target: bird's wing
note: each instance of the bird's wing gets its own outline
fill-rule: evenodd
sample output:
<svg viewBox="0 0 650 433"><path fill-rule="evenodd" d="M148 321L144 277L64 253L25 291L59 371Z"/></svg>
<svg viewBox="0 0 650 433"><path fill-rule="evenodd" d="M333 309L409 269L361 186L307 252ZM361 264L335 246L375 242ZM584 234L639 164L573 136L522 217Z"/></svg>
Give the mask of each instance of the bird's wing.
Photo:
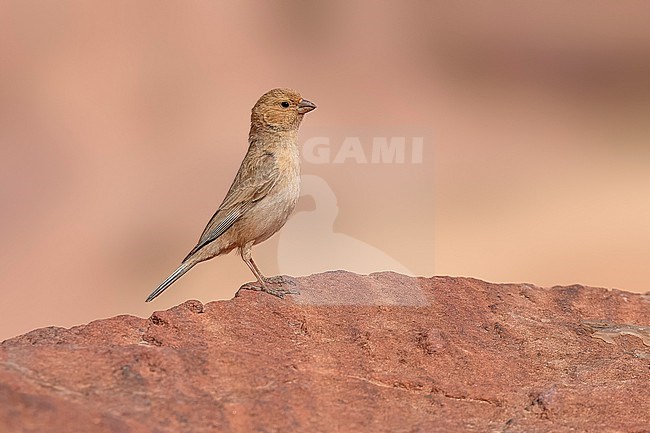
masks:
<svg viewBox="0 0 650 433"><path fill-rule="evenodd" d="M205 228L197 244L183 261L184 262L197 251L216 239L220 236L260 200L266 196L276 183L279 177L279 173L276 166L267 159L274 155L265 155L261 157L251 158L247 155L240 168L230 189L219 208L212 217Z"/></svg>

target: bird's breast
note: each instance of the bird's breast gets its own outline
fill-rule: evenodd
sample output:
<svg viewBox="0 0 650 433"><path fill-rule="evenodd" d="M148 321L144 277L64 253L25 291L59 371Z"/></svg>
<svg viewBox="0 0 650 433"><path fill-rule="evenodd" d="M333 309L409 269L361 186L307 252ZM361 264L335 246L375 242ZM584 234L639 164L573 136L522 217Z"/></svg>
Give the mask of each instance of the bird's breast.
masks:
<svg viewBox="0 0 650 433"><path fill-rule="evenodd" d="M262 242L274 234L285 224L295 207L300 194L300 168L298 151L296 145L274 152L274 161L279 174L277 182L265 197L256 204L250 215L256 227L256 243Z"/></svg>

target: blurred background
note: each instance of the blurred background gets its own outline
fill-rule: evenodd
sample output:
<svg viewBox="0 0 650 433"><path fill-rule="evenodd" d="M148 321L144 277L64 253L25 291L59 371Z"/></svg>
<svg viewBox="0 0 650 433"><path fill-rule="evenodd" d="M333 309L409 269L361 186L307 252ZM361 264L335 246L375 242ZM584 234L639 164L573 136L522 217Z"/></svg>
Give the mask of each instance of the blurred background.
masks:
<svg viewBox="0 0 650 433"><path fill-rule="evenodd" d="M273 87L293 87L319 106L306 116L299 136L303 152L304 195L285 229L253 251L264 274L304 274L338 268L364 272L392 269L415 275L458 275L498 282L528 282L543 286L574 283L643 292L650 288L650 2L426 2L332 1L206 2L128 1L100 2L3 0L0 4L0 312L0 340L46 325L70 326L117 314L147 315L189 299L226 299L253 276L235 253L197 266L151 305L142 301L184 259L225 194L247 148L250 109L260 95ZM396 138L394 153L373 154L377 140Z"/></svg>

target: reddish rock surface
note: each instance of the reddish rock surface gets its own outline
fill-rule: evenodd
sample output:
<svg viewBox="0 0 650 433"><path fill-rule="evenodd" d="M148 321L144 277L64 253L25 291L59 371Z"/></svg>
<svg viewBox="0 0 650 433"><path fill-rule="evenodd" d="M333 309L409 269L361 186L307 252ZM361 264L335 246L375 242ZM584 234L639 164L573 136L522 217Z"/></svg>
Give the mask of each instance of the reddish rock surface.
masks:
<svg viewBox="0 0 650 433"><path fill-rule="evenodd" d="M525 284L492 284L469 278L411 278L388 272L363 276L342 272L331 272L294 280L301 293L282 300L262 293L243 291L232 300L203 304L192 300L169 310L156 312L148 319L120 316L69 329L43 328L3 342L0 347L0 432L466 432L650 432L650 349L641 339L650 335L650 316L650 296L581 286L541 288ZM607 321L609 325L584 325L584 321ZM613 339L614 345L592 335L600 336Z"/></svg>

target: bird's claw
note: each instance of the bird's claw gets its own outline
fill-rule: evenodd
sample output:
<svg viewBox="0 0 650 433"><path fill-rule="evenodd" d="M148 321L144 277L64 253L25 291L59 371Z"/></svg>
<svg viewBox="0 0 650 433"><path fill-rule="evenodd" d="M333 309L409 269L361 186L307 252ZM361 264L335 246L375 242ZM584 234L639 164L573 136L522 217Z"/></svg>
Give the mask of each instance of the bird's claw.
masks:
<svg viewBox="0 0 650 433"><path fill-rule="evenodd" d="M292 278L291 280L287 279L283 276L277 276L279 277L265 278L265 284L262 285L258 283L248 283L241 286L237 293L236 297L241 290L248 290L259 291L264 292L277 297L283 299L285 295L291 294L294 295L298 295L301 293L297 290L283 287L273 288L269 287L266 283L273 284L278 284L287 283L292 285L296 285L296 283Z"/></svg>
<svg viewBox="0 0 650 433"><path fill-rule="evenodd" d="M279 275L277 276L269 277L265 277L265 283L270 284L282 285L287 284L294 286L298 284L295 278L285 275Z"/></svg>

